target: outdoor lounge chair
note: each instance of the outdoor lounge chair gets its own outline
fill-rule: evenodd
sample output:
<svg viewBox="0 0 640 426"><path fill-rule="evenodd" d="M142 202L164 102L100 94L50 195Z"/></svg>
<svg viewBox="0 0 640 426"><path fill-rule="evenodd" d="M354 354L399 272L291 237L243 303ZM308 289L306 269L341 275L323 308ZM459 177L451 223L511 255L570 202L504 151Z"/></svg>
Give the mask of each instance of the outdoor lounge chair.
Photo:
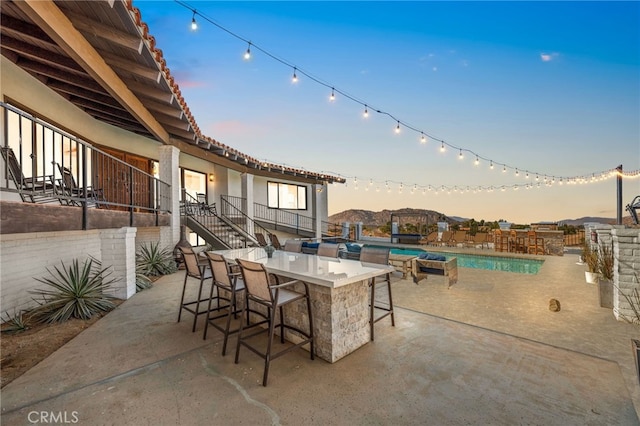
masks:
<svg viewBox="0 0 640 426"><path fill-rule="evenodd" d="M17 159L13 150L9 147L0 147L0 149L6 169L6 178L12 180L21 197L24 202L33 202L31 203L53 200L52 195L56 192L52 175L32 177L26 178L23 173L20 164Z"/></svg>
<svg viewBox="0 0 640 426"><path fill-rule="evenodd" d="M428 234L425 238L422 239L421 243L424 244L429 245L433 245L437 240L438 236L438 232L436 231L432 231L432 232Z"/></svg>
<svg viewBox="0 0 640 426"><path fill-rule="evenodd" d="M453 237L453 233L450 231L443 231L441 236L438 242L440 246L441 245L449 245L451 242Z"/></svg>
<svg viewBox="0 0 640 426"><path fill-rule="evenodd" d="M69 205L81 205L81 201L77 198L85 198L84 188L77 185L71 170L69 168L65 167L58 163L57 165L62 177L59 182L63 195L67 196L66 203ZM90 186L86 186L86 197L93 205L98 206L100 201L104 200L102 189L94 189Z"/></svg>
<svg viewBox="0 0 640 426"><path fill-rule="evenodd" d="M453 246L463 246L466 242L468 240L467 233L468 232L464 231L459 230L454 232L448 244L446 245Z"/></svg>
<svg viewBox="0 0 640 426"><path fill-rule="evenodd" d="M281 245L277 235L273 234L269 234L270 242L271 240L271 245L277 250L278 250L282 249L282 245Z"/></svg>
<svg viewBox="0 0 640 426"><path fill-rule="evenodd" d="M257 232L253 235L255 235L256 239L261 247L264 247L268 245L268 244L263 233Z"/></svg>

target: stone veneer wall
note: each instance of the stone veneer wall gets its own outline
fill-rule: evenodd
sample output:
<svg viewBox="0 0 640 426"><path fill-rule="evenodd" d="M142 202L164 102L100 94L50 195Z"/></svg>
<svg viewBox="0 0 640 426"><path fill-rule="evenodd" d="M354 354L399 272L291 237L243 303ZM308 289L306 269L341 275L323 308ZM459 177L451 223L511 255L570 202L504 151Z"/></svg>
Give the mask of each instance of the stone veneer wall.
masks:
<svg viewBox="0 0 640 426"><path fill-rule="evenodd" d="M615 318L621 321L637 319L627 297L634 299L634 290L640 291L640 227L631 228L618 225L591 224L586 230L586 237L592 246L607 244L612 244L614 259L614 290L613 298L614 306L613 311ZM598 243L596 243L589 237L592 231L596 231Z"/></svg>

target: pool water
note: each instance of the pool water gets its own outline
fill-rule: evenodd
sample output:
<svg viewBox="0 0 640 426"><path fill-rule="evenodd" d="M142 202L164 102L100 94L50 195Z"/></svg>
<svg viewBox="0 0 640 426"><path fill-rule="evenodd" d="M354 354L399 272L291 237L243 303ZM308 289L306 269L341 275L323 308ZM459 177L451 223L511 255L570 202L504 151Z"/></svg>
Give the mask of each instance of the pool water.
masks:
<svg viewBox="0 0 640 426"><path fill-rule="evenodd" d="M520 258L489 256L475 255L477 254L437 252L433 251L432 253L443 254L447 260L456 257L458 267L491 270L501 271L525 274L537 274L544 262L543 260ZM413 255L418 256L426 250L414 249L392 248L390 253L395 254Z"/></svg>

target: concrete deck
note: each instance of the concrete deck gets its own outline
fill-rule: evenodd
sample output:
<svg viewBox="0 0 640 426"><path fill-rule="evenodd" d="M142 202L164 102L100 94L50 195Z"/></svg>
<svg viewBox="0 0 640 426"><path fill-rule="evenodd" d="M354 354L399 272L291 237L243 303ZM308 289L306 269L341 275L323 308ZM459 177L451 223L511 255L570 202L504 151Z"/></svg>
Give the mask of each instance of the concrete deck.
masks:
<svg viewBox="0 0 640 426"><path fill-rule="evenodd" d="M306 351L295 351L272 362L268 388L261 387L262 361L245 349L237 366L233 361L234 336L227 357L221 357L221 334L211 328L206 342L202 340L202 325L192 334L190 315L175 323L184 271L164 278L129 300L2 390L2 425L23 425L40 419L41 412L65 415L68 422L85 425L196 424L330 424L457 425L461 424L594 425L638 425L640 390L629 339L640 338L640 327L615 321L610 310L598 307L597 287L584 283L584 267L576 265L576 255L547 257L539 275L525 275L460 268L458 283L446 290L441 277L431 277L417 285L397 274L394 289L396 328L386 319L376 324L376 340L334 364L317 359L311 362ZM559 299L563 309L555 314L547 309L551 297Z"/></svg>

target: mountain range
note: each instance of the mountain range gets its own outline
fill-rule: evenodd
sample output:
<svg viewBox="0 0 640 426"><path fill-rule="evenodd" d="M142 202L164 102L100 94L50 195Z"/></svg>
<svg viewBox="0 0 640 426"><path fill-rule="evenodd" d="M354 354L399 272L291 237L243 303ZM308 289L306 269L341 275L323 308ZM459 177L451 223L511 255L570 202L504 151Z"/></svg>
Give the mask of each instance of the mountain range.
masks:
<svg viewBox="0 0 640 426"><path fill-rule="evenodd" d="M356 209L349 209L329 216L328 221L331 223L341 223L345 222L354 223L361 222L365 225L386 225L391 219L392 214L406 217L409 216L415 216L414 223L418 217L422 219L426 217L427 223L431 224L440 221L444 221L453 224L463 222L469 219L456 216L448 216L442 213L436 211L430 210L407 208L395 210L384 210L376 212L368 210ZM607 224L616 224L616 218L592 217L583 217L575 219L566 219L558 221L556 223L576 226L580 226L587 222L595 222ZM630 215L623 218L623 224L628 225L633 224Z"/></svg>

